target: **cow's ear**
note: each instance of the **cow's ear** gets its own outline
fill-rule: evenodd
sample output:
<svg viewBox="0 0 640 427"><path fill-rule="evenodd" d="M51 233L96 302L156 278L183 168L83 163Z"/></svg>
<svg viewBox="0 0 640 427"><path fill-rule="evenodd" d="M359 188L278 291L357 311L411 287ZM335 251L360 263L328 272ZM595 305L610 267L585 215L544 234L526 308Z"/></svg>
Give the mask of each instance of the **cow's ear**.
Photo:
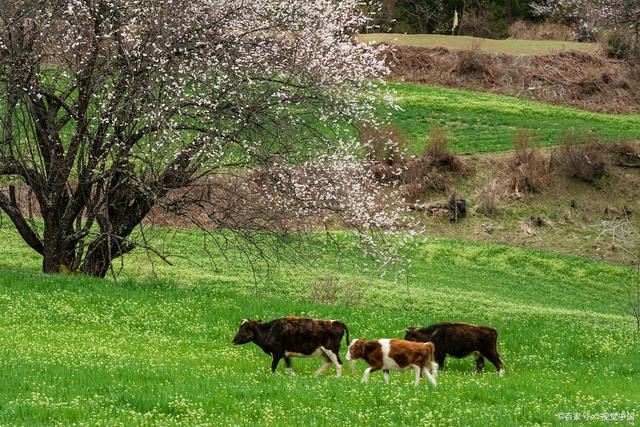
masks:
<svg viewBox="0 0 640 427"><path fill-rule="evenodd" d="M405 329L406 334L407 333L415 331L417 329L414 327L409 327Z"/></svg>

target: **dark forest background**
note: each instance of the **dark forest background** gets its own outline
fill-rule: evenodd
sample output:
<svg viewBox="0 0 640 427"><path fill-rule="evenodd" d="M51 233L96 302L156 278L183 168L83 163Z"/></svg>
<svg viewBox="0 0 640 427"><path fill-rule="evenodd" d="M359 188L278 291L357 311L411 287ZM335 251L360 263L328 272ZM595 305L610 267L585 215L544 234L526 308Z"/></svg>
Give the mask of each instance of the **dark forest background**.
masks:
<svg viewBox="0 0 640 427"><path fill-rule="evenodd" d="M391 32L415 34L424 33L434 33L451 34L454 15L456 10L459 18L459 26L455 29L456 34L499 39L508 37L510 25L519 20L535 21L540 19L532 13L528 0L383 0L382 5L375 14L375 21L371 32Z"/></svg>

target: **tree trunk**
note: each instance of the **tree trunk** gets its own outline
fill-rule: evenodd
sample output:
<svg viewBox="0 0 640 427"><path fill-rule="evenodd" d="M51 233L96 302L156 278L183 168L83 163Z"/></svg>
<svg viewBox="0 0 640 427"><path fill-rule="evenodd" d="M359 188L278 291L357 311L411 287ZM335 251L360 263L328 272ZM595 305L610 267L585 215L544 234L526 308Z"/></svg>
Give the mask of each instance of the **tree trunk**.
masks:
<svg viewBox="0 0 640 427"><path fill-rule="evenodd" d="M100 278L104 278L109 270L113 261L113 257L109 249L111 239L107 238L93 241L89 248L87 257L85 260L82 270L84 274Z"/></svg>
<svg viewBox="0 0 640 427"><path fill-rule="evenodd" d="M46 213L44 218L43 257L42 271L45 273L59 273L63 257L57 223L50 213Z"/></svg>
<svg viewBox="0 0 640 427"><path fill-rule="evenodd" d="M101 235L91 242L81 269L84 274L104 278L111 267L112 261L136 248L134 243L126 241L133 231L143 220L154 205L154 201L129 181L125 179L114 184L108 196L109 200L106 218L99 219L101 230Z"/></svg>

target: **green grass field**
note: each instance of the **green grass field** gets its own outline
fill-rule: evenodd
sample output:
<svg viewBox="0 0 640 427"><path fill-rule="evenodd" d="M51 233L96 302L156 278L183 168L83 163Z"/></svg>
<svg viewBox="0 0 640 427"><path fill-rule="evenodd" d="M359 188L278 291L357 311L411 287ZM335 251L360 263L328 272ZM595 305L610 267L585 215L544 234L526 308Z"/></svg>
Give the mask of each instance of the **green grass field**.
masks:
<svg viewBox="0 0 640 427"><path fill-rule="evenodd" d="M396 102L403 110L393 112L392 121L408 139L411 153L420 153L424 148L424 142L431 128L436 124L446 128L451 138L452 150L459 152L493 152L513 149L512 138L519 128L531 129L538 134L540 144L544 146L555 145L564 133L571 128L581 132L597 134L605 140L626 139L640 140L640 115L615 115L595 113L504 96L404 83L393 83L388 85L395 93Z"/></svg>
<svg viewBox="0 0 640 427"><path fill-rule="evenodd" d="M494 53L501 53L515 55L536 55L551 54L565 51L576 50L594 54L598 49L598 43L583 43L552 40L527 40L513 39L499 40L479 38L467 36L451 36L435 34L416 34L372 33L358 35L358 40L367 43L384 43L392 45L424 47L443 47L454 50L462 50L471 49L477 46L482 50Z"/></svg>
<svg viewBox="0 0 640 427"><path fill-rule="evenodd" d="M593 414L631 412L640 417L640 335L630 330L631 318L621 316L612 295L632 274L624 267L522 249L445 240L426 240L409 254L414 263L412 280L398 283L362 269L360 256L347 247L337 269L331 256L318 253L313 263L273 268L268 278L259 279L257 295L251 273L233 252L227 262L218 257L210 264L200 235L195 231L154 230L156 234L167 233L173 252L190 256L172 258L176 266L157 265L152 270L144 253L129 256L119 282L71 276L46 276L38 273L39 261L21 242L4 217L0 238L0 425L432 425L558 425L557 413ZM339 379L330 374L315 379L311 373L321 364L316 359L294 359L295 376L269 373L270 358L253 345L233 346L229 343L243 317L270 319L289 314L343 320L349 325L352 337L399 337L405 327L449 320L473 322L495 326L500 332L499 348L506 365L506 375L500 379L490 364L481 375L473 374L473 361L447 359L447 370L440 374L438 387L412 386L412 374L391 374L391 386L384 385L382 375L373 374L368 385L359 384L364 365L359 361L356 374ZM350 292L335 304L315 304L310 296L314 281L333 273ZM344 245L350 241L343 235L335 235Z"/></svg>

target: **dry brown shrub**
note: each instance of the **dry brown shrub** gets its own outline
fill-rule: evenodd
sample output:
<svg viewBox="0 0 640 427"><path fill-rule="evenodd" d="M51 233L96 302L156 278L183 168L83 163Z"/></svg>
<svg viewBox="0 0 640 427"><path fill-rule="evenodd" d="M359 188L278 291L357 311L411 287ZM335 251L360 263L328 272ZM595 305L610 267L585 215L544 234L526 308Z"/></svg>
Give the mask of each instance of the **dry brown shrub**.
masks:
<svg viewBox="0 0 640 427"><path fill-rule="evenodd" d="M434 126L425 145L424 155L408 158L402 157L390 162L378 162L371 167L376 179L385 182L396 182L399 186L400 194L407 200L411 202L417 201L428 192L442 193L451 191L453 179L456 174L465 174L469 172L468 166L454 153L450 152L448 135L440 126Z"/></svg>
<svg viewBox="0 0 640 427"><path fill-rule="evenodd" d="M436 125L431 128L428 141L426 142L425 147L424 158L428 160L431 164L436 166L440 169L452 172L459 172L466 173L468 169L467 165L461 160L459 156L454 153L450 150L449 136L444 128L440 125Z"/></svg>
<svg viewBox="0 0 640 427"><path fill-rule="evenodd" d="M414 182L407 184L400 186L400 195L408 202L416 202L421 199L425 192L425 189L421 182Z"/></svg>
<svg viewBox="0 0 640 427"><path fill-rule="evenodd" d="M538 40L552 40L573 41L577 41L576 33L569 26L551 22L534 22L518 20L509 26L509 37L517 39Z"/></svg>
<svg viewBox="0 0 640 427"><path fill-rule="evenodd" d="M475 74L482 75L487 82L492 82L495 80L493 71L494 65L491 55L486 53L482 52L480 44L474 43L470 50L462 50L457 52L457 61L455 71L457 74L464 75Z"/></svg>
<svg viewBox="0 0 640 427"><path fill-rule="evenodd" d="M564 135L560 143L553 149L551 164L553 168L565 176L590 183L594 183L607 175L607 170L602 145L596 136L582 134L572 130Z"/></svg>
<svg viewBox="0 0 640 427"><path fill-rule="evenodd" d="M352 281L345 282L338 277L332 274L328 275L315 281L310 284L308 296L314 304L341 304L361 307L365 305L364 299L367 291L363 288L358 286Z"/></svg>
<svg viewBox="0 0 640 427"><path fill-rule="evenodd" d="M425 146L425 155L429 156L433 158L439 158L444 157L450 154L449 139L447 134L445 130L442 126L438 125L434 125L430 131L429 138Z"/></svg>
<svg viewBox="0 0 640 427"><path fill-rule="evenodd" d="M480 193L480 207L482 211L485 216L490 217L494 215L498 209L498 205L500 197L500 190L497 179L493 179L484 186Z"/></svg>
<svg viewBox="0 0 640 427"><path fill-rule="evenodd" d="M530 130L520 129L513 138L514 150L514 157L511 164L512 168L512 188L517 192L523 191L538 192L545 188L548 185L550 168L549 160L541 155L540 151L533 143L533 136Z"/></svg>

